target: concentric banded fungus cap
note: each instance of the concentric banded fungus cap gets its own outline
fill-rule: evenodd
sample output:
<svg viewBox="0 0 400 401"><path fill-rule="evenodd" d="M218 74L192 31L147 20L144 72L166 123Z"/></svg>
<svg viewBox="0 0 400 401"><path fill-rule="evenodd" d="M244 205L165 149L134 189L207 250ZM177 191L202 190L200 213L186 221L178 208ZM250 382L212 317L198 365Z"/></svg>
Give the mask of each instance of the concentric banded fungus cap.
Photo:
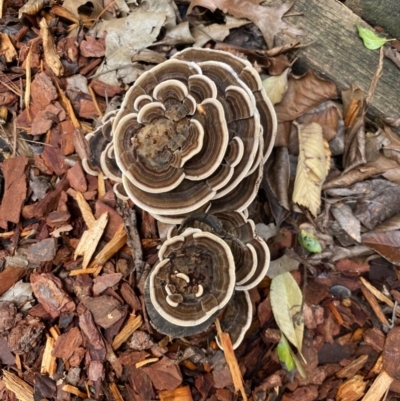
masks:
<svg viewBox="0 0 400 401"><path fill-rule="evenodd" d="M222 239L215 235L198 229L189 228L180 235L172 237L164 243L159 252L159 262L152 270L146 282L145 295L147 311L152 322L160 332L175 337L192 335L202 331L212 323L215 318L231 299L234 290L235 280L235 268L233 256L228 246Z"/></svg>
<svg viewBox="0 0 400 401"><path fill-rule="evenodd" d="M276 119L274 110L263 89L260 78L249 62L222 51L190 48L183 51L141 75L127 93L120 109L113 122L113 143L107 151L102 153L106 157L114 157L122 175L122 181L126 192L135 204L154 215L160 220L180 222L184 217L195 211L206 210L213 212L232 210L243 211L256 196L262 173L262 167L272 148L276 131Z"/></svg>
<svg viewBox="0 0 400 401"><path fill-rule="evenodd" d="M223 310L221 323L223 328L230 333L234 349L239 345L251 322L252 310L247 290L254 287L264 278L269 266L269 250L264 241L256 236L254 223L239 212L229 212L216 215L197 213L185 219L180 227L170 230L168 238L159 252L160 261L151 272L145 286L145 299L149 316L158 331L173 337L189 336L204 331ZM222 272L226 270L225 265L214 266L210 261L216 261L214 252L220 252L223 248L234 266L233 279L236 292L232 298L233 290L226 288L228 297L215 308L204 307L204 301L200 310L196 305L194 314L186 307L190 295L192 301L207 295L205 290L215 292L211 287L216 283L229 282L226 278L220 279ZM210 280L206 273L211 266L218 272L217 281ZM208 311L207 315L196 315L199 311L204 312ZM200 288L199 279L203 280ZM181 286L177 286L177 279ZM207 244L203 241L207 238Z"/></svg>
<svg viewBox="0 0 400 401"><path fill-rule="evenodd" d="M116 114L116 110L105 115L102 120L102 124L93 132L89 134L85 137L89 145L90 154L88 158L82 160L82 164L86 172L91 175L97 176L99 172L103 172L105 174L105 178L109 178L117 182L122 182L122 175L113 155L112 136L112 125Z"/></svg>
<svg viewBox="0 0 400 401"><path fill-rule="evenodd" d="M268 270L270 261L270 255L268 247L262 239L256 233L254 221L245 218L242 212L225 212L213 215L205 213L200 213L194 214L183 221L179 230L172 230L169 236L177 234L184 229L188 227L195 227L205 231L211 232L223 239L227 243L231 250L235 261L235 288L238 290L248 290L258 285L265 276Z"/></svg>

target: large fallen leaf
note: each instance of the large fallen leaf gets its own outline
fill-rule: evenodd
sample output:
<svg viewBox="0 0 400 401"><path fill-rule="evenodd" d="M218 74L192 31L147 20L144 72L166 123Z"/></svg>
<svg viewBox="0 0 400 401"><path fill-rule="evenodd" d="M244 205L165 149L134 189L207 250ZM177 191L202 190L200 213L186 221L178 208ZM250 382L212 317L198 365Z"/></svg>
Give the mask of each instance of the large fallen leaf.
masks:
<svg viewBox="0 0 400 401"><path fill-rule="evenodd" d="M392 231L388 232L373 232L367 233L362 236L362 243L370 247L387 260L397 266L400 266L400 231Z"/></svg>
<svg viewBox="0 0 400 401"><path fill-rule="evenodd" d="M393 216L377 226L374 229L375 232L386 232L391 231L400 230L400 214L396 214L398 215Z"/></svg>
<svg viewBox="0 0 400 401"><path fill-rule="evenodd" d="M336 87L333 83L319 78L310 70L302 76L290 76L288 82L288 89L283 99L276 107L277 118L279 122L290 121L294 120L326 100L339 98Z"/></svg>
<svg viewBox="0 0 400 401"><path fill-rule="evenodd" d="M325 140L330 141L337 135L339 123L339 119L341 116L341 112L340 112L337 104L332 101L327 101L320 104L303 115L297 119L297 123L306 124L313 122L320 124L323 130L323 136Z"/></svg>
<svg viewBox="0 0 400 401"><path fill-rule="evenodd" d="M360 231L361 227L360 222L354 215L350 207L342 202L338 202L330 209L333 215L339 224L346 233L352 238L358 242L361 242L361 235Z"/></svg>
<svg viewBox="0 0 400 401"><path fill-rule="evenodd" d="M274 37L276 33L285 30L286 33L294 35L299 35L303 34L303 31L283 21L282 18L287 11L292 7L293 3L291 2L283 4L277 7L271 7L261 6L257 5L263 0L192 0L188 9L188 14L192 13L194 7L201 6L213 12L218 9L237 18L246 18L255 24L260 30L269 48L273 48Z"/></svg>
<svg viewBox="0 0 400 401"><path fill-rule="evenodd" d="M185 21L176 26L173 27L167 31L164 38L160 41L154 43L153 45L164 45L173 46L185 44L192 44L195 42L195 38L192 35L190 29L189 22Z"/></svg>
<svg viewBox="0 0 400 401"><path fill-rule="evenodd" d="M398 168L399 164L394 161L387 158L381 155L377 160L358 167L342 175L336 177L324 183L323 188L325 190L333 188L339 188L349 186L356 183L364 180L373 176L379 175L386 172L391 169Z"/></svg>
<svg viewBox="0 0 400 401"><path fill-rule="evenodd" d="M298 285L291 274L288 272L280 275L272 279L270 297L271 305L275 320L279 328L289 341L301 352L302 344L303 340L304 324L302 317L300 314L303 301L303 297L300 289Z"/></svg>
<svg viewBox="0 0 400 401"><path fill-rule="evenodd" d="M321 188L327 174L329 165L329 146L323 139L321 126L315 123L305 125L296 124L298 128L299 142L299 156L292 200L300 205L306 206L315 217L321 204Z"/></svg>
<svg viewBox="0 0 400 401"><path fill-rule="evenodd" d="M114 85L120 85L120 80L128 84L136 80L143 71L132 65L131 58L141 50L145 49L155 42L163 26L170 30L175 24L175 16L174 11L170 3L165 0L161 1L152 0L144 2L129 15L127 17L114 19L107 21L101 21L94 29L92 34L99 38L105 36L105 43L106 47L105 60L96 72L102 82Z"/></svg>
<svg viewBox="0 0 400 401"><path fill-rule="evenodd" d="M366 196L359 199L355 207L354 215L363 225L371 230L377 225L395 215L400 213L400 204L399 200L400 196L400 185L391 182L383 179L375 179L371 181L371 193Z"/></svg>

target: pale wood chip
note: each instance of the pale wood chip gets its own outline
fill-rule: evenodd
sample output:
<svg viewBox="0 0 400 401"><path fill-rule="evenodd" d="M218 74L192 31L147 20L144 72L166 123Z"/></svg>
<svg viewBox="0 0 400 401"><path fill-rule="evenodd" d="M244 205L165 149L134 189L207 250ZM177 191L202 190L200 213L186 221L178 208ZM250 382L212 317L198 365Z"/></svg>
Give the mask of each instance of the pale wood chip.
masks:
<svg viewBox="0 0 400 401"><path fill-rule="evenodd" d="M240 390L243 400L247 401L247 396L244 387L243 380L238 363L233 348L231 340L228 333L224 333L221 328L220 323L218 319L216 319L215 323L217 330L218 336L223 349L226 360L231 374L234 386L235 392Z"/></svg>
<svg viewBox="0 0 400 401"><path fill-rule="evenodd" d="M64 385L62 388L63 391L73 394L84 399L89 398L89 396L88 394L81 391L78 388L71 385Z"/></svg>
<svg viewBox="0 0 400 401"><path fill-rule="evenodd" d="M108 213L103 213L93 226L84 232L74 254L74 260L79 256L83 256L82 268L85 269L87 268L92 257L94 253L100 239L103 234L108 221Z"/></svg>
<svg viewBox="0 0 400 401"><path fill-rule="evenodd" d="M86 224L89 229L91 228L95 225L96 221L96 220L88 203L85 199L81 192L76 192L76 200L78 204L80 210L82 214L84 220Z"/></svg>
<svg viewBox="0 0 400 401"><path fill-rule="evenodd" d="M33 391L33 387L20 378L16 375L8 371L3 370L3 382L8 390L14 393L16 397L19 401L34 401Z"/></svg>
<svg viewBox="0 0 400 401"><path fill-rule="evenodd" d="M57 369L56 358L52 356L52 352L54 348L55 340L55 339L47 335L47 339L42 359L40 374L48 374L51 376L55 374Z"/></svg>
<svg viewBox="0 0 400 401"><path fill-rule="evenodd" d="M390 386L394 379L387 374L383 369L382 371L378 376L370 387L369 389L362 399L362 401L373 401L380 400L385 393L390 387Z"/></svg>
<svg viewBox="0 0 400 401"><path fill-rule="evenodd" d="M96 268L103 265L117 252L126 244L127 239L127 235L123 225L121 225L117 231L115 235L104 247L96 256L93 261L88 268ZM94 275L98 276L99 271Z"/></svg>
<svg viewBox="0 0 400 401"><path fill-rule="evenodd" d="M128 320L122 329L113 340L112 347L116 351L133 333L135 331L142 325L142 319L141 315L137 316L131 314Z"/></svg>
<svg viewBox="0 0 400 401"><path fill-rule="evenodd" d="M142 367L147 365L158 361L160 359L158 358L149 358L138 362L136 362L135 367L138 368Z"/></svg>

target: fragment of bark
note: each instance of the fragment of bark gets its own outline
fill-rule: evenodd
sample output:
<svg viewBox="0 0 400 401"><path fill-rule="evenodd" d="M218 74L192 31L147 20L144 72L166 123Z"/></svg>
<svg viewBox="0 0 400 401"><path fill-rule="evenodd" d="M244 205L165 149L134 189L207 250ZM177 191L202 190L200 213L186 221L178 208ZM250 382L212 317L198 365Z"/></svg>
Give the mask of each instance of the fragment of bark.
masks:
<svg viewBox="0 0 400 401"><path fill-rule="evenodd" d="M23 204L26 198L26 194L27 188L25 170L29 160L23 156L8 159L3 162L3 173L5 181L4 187L5 191L0 207L0 227L7 229L7 222L18 223L20 220L20 215Z"/></svg>

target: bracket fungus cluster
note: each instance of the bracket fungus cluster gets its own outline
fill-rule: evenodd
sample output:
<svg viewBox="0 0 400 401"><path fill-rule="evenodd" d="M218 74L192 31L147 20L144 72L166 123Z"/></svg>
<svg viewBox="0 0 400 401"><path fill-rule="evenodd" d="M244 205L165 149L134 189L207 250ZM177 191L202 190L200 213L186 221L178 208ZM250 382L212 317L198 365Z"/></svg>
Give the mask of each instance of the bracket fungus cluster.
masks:
<svg viewBox="0 0 400 401"><path fill-rule="evenodd" d="M262 174L262 167L271 152L277 128L275 112L262 86L260 77L250 63L226 52L214 50L189 48L142 74L126 94L120 110L108 120L100 130L90 137L91 158L84 160L85 169L89 172L99 169L119 184L116 188L118 193L127 195L137 205L162 221L177 223L192 212L205 211L216 213L227 210L243 211L256 196Z"/></svg>
<svg viewBox="0 0 400 401"><path fill-rule="evenodd" d="M145 287L145 297L146 309L152 323L159 332L174 337L190 336L204 331L220 316L222 329L230 333L234 349L240 344L251 322L252 310L248 290L256 286L264 278L269 266L270 257L268 248L262 239L256 235L255 226L252 220L247 220L241 212L226 212L213 215L198 213L184 220L180 227L170 230L168 237L159 251L159 262L154 266L147 279Z"/></svg>

